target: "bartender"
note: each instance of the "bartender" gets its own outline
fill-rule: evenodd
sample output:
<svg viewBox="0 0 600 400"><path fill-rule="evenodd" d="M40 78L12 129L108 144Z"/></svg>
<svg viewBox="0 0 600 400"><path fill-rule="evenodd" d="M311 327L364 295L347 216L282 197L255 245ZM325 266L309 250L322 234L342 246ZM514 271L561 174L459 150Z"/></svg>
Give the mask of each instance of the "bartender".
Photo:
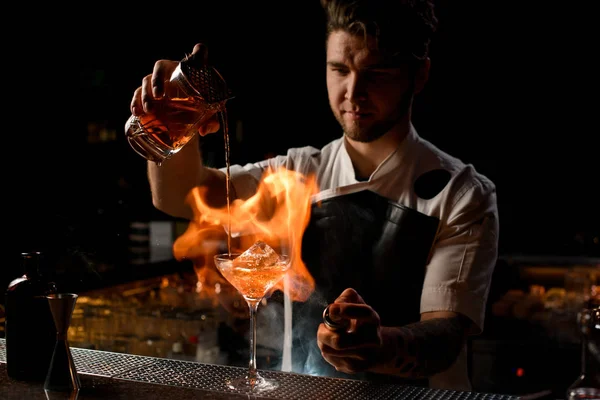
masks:
<svg viewBox="0 0 600 400"><path fill-rule="evenodd" d="M316 178L320 191L312 207L311 220L304 234L302 257L318 286L308 302L294 305L294 372L407 382L437 388L464 390L471 389L467 372L465 343L468 337L483 331L485 303L497 256L498 222L495 185L485 176L420 136L411 119L413 100L425 86L430 71L429 44L437 25L433 2L396 0L321 0L326 17L326 79L329 104L342 132L323 148L305 147L289 149L286 154L245 165L230 166L232 197L244 200L253 196L265 172L283 167ZM226 203L226 170L203 166L198 135L180 151L161 165L148 161L148 175L154 207L172 216L193 219L193 213L185 198L192 188L201 186L213 205ZM159 60L134 93L130 111L136 115L152 112L152 99L162 96L165 79L174 71L178 61ZM289 110L290 124L306 124L306 129L320 129L313 119L309 101L304 109ZM276 94L281 101L302 91L302 76L289 76ZM221 127L216 116L199 129L200 137L218 131ZM192 56L208 61L207 47L197 43ZM300 49L286 47L285 41L272 50L291 52L302 58ZM285 136L285 127L273 134ZM275 36L291 32L272 32Z"/></svg>

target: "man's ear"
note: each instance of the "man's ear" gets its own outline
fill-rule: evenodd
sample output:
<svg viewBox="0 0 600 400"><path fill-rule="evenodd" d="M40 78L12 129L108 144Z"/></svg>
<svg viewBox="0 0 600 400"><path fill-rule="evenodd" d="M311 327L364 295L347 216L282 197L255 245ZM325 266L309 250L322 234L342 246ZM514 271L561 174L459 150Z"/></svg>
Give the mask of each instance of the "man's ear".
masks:
<svg viewBox="0 0 600 400"><path fill-rule="evenodd" d="M415 94L423 90L428 80L431 62L429 57L427 57L422 61L420 62L415 73Z"/></svg>

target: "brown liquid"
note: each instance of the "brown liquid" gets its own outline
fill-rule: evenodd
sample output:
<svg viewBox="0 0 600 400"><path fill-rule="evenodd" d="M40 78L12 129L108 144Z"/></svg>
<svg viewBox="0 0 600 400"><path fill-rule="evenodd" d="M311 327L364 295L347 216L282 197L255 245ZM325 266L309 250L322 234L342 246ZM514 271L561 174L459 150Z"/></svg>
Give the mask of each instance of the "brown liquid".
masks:
<svg viewBox="0 0 600 400"><path fill-rule="evenodd" d="M191 99L178 98L165 101L155 101L153 113L145 114L139 117L141 127L143 127L144 131L138 132L126 132L130 136L134 136L140 134L146 134L152 137L155 142L172 149L179 148L189 141L195 132L194 126L199 120L198 108L199 108L198 102Z"/></svg>
<svg viewBox="0 0 600 400"><path fill-rule="evenodd" d="M251 265L241 262L228 262L221 264L220 269L224 277L246 298L252 300L259 300L263 298L267 291L273 287L278 281L282 279L287 269L289 264L285 262L278 262L272 265L266 266L259 266Z"/></svg>
<svg viewBox="0 0 600 400"><path fill-rule="evenodd" d="M230 190L230 150L229 137L226 108L225 110L224 106L222 110L219 114L221 122L221 126L223 127L225 148L226 174L226 195L228 218L227 241L228 255L231 256L231 229Z"/></svg>
<svg viewBox="0 0 600 400"><path fill-rule="evenodd" d="M162 161L178 151L197 133L198 128L206 119L224 108L224 104L208 104L192 97L180 98L161 99L153 102L153 112L135 117L131 117L126 126L126 135L132 146L137 152L146 158L160 165Z"/></svg>

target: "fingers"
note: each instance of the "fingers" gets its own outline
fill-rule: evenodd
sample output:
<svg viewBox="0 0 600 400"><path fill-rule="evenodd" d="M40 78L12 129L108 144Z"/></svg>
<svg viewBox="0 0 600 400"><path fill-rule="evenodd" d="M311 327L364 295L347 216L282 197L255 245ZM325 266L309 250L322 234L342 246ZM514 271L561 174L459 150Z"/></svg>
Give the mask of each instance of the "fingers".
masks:
<svg viewBox="0 0 600 400"><path fill-rule="evenodd" d="M377 312L365 302L363 298L351 287L342 292L334 302L328 306L329 318L334 322L349 321L349 329L335 331L327 328L325 324L320 324L317 333L317 342L324 359L339 371L350 373L362 371L369 367L376 359L382 345L382 339L380 333L380 318Z"/></svg>
<svg viewBox="0 0 600 400"><path fill-rule="evenodd" d="M215 113L207 122L198 128L198 133L202 136L208 135L208 134L217 132L220 128L220 124L217 113L216 115Z"/></svg>
<svg viewBox="0 0 600 400"><path fill-rule="evenodd" d="M370 306L365 304L343 303L333 303L329 308L330 315L332 320L349 319L356 320L362 323L378 323L380 322L378 314Z"/></svg>
<svg viewBox="0 0 600 400"><path fill-rule="evenodd" d="M164 94L164 86L179 63L178 61L164 60L160 60L155 63L151 79L151 87L154 98L161 98ZM197 43L194 47L192 53L194 55L201 58L205 64L208 62L208 50L207 46L201 43Z"/></svg>
<svg viewBox="0 0 600 400"><path fill-rule="evenodd" d="M336 331L332 331L323 324L321 324L317 331L317 339L318 343L341 352L344 354L348 352L352 353L353 350L364 348L371 348L381 346L381 340L377 329L363 327L351 332Z"/></svg>
<svg viewBox="0 0 600 400"><path fill-rule="evenodd" d="M337 371L342 372L348 374L354 374L362 372L368 369L369 364L368 361L360 359L352 359L343 357L339 357L328 355L323 355L324 360L333 366L334 366Z"/></svg>
<svg viewBox="0 0 600 400"><path fill-rule="evenodd" d="M343 291L334 301L334 303L329 305L329 316L333 322L342 322L343 319L346 318L342 313L340 306L345 303L360 303L365 304L365 303L361 296L352 288L348 288Z"/></svg>
<svg viewBox="0 0 600 400"><path fill-rule="evenodd" d="M152 111L152 102L155 98L152 91L152 83L153 75L148 75L142 80L141 93L141 98L142 110L147 113Z"/></svg>
<svg viewBox="0 0 600 400"><path fill-rule="evenodd" d="M157 99L162 97L164 94L165 86L165 82L167 82L175 69L179 63L178 61L164 60L160 60L155 63L153 71L150 82L152 96ZM148 84L147 80L144 80L143 84Z"/></svg>
<svg viewBox="0 0 600 400"><path fill-rule="evenodd" d="M349 320L353 325L358 326L369 324L380 325L380 318L377 312L373 308L366 304L346 303L333 303L329 305L329 318L335 323L340 323L344 320Z"/></svg>
<svg viewBox="0 0 600 400"><path fill-rule="evenodd" d="M164 83L165 79L168 80L168 78L176 66L177 62L162 60L163 61L156 61L153 73L144 77L142 81L142 85L135 90L131 101L130 108L132 114L138 116L152 111L152 106L153 100L161 98L164 94Z"/></svg>
<svg viewBox="0 0 600 400"><path fill-rule="evenodd" d="M337 349L333 347L327 345L319 341L319 348L321 352L324 357L332 357L352 359L359 360L366 360L369 358L369 354L378 348L375 344L366 344L359 346L354 347L350 349Z"/></svg>
<svg viewBox="0 0 600 400"><path fill-rule="evenodd" d="M331 304L327 307L329 320L335 324L345 325L349 327L346 331L351 332L356 331L363 326L368 325L372 325L379 326L380 322L379 315L368 305L364 301L360 295L353 288L348 288Z"/></svg>
<svg viewBox="0 0 600 400"><path fill-rule="evenodd" d="M365 301L362 298L358 293L357 291L351 288L346 288L334 302L335 303L363 303L364 305Z"/></svg>
<svg viewBox="0 0 600 400"><path fill-rule="evenodd" d="M131 113L135 116L139 116L143 114L144 114L144 112L141 99L142 87L138 87L134 92L134 94L131 101L130 108Z"/></svg>
<svg viewBox="0 0 600 400"><path fill-rule="evenodd" d="M142 81L142 85L135 90L130 106L130 109L133 115L138 116L150 112L152 107L152 102L155 98L153 91L153 81L155 80L154 73L151 75L146 75Z"/></svg>
<svg viewBox="0 0 600 400"><path fill-rule="evenodd" d="M145 113L151 112L153 100L162 98L165 93L165 84L170 78L173 72L179 63L179 61L165 60L157 60L154 65L152 74L145 76L142 81L142 85L134 91L134 94L130 104L130 109L133 115L139 116ZM194 46L192 53L202 58L203 62L207 64L208 58L208 49L206 45L199 43ZM204 128L203 134L216 132L219 128L219 122L216 120L208 126Z"/></svg>
<svg viewBox="0 0 600 400"><path fill-rule="evenodd" d="M348 374L354 374L362 372L368 370L370 364L368 360L352 358L343 357L339 357L327 354L326 353L323 357L325 361L334 366L336 370Z"/></svg>
<svg viewBox="0 0 600 400"><path fill-rule="evenodd" d="M364 343L359 346L351 348L346 348L342 349L334 347L340 344L335 342L346 335L333 334L324 327L320 327L318 336L321 338L324 336L331 336L333 347L326 343L330 341L318 340L318 346L325 361L332 365L339 371L347 373L357 373L365 370L371 365L372 355L377 352L377 345L374 343Z"/></svg>

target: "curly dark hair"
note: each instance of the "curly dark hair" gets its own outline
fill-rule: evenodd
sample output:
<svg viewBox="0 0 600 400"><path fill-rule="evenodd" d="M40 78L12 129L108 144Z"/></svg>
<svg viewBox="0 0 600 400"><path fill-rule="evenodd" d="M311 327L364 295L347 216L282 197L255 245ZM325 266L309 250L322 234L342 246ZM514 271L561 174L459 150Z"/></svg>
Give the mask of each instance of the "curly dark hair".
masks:
<svg viewBox="0 0 600 400"><path fill-rule="evenodd" d="M376 40L379 51L385 56L400 60L422 60L428 56L430 41L437 28L437 19L435 15L433 1L429 0L321 0L321 4L326 13L327 25L326 33L327 39L332 32L342 30L356 35L373 36Z"/></svg>

